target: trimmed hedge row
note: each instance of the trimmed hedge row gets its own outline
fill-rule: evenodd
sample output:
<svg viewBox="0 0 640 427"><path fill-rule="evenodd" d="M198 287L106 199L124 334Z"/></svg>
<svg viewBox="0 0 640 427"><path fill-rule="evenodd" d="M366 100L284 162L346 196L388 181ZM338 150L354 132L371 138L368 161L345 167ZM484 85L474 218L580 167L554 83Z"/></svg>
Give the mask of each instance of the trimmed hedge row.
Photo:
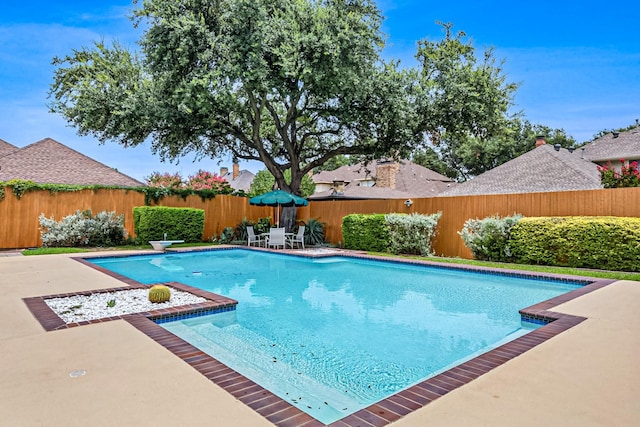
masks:
<svg viewBox="0 0 640 427"><path fill-rule="evenodd" d="M523 218L511 229L511 247L515 260L520 263L629 271L640 271L640 218L624 217L542 217L538 218Z"/></svg>
<svg viewBox="0 0 640 427"><path fill-rule="evenodd" d="M377 252L387 252L389 245L388 227L386 223L384 214L351 214L344 217L342 221L342 230L345 248L350 249Z"/></svg>
<svg viewBox="0 0 640 427"><path fill-rule="evenodd" d="M178 208L158 206L141 206L133 208L134 226L134 230L137 239L141 242L145 242L153 240L163 240L166 232L166 240L183 240L186 242L201 242L203 237L204 229L204 222L205 214L203 209L185 208Z"/></svg>
<svg viewBox="0 0 640 427"><path fill-rule="evenodd" d="M471 251L475 259L518 263L628 271L640 271L640 218L628 217L551 217L521 218L519 214L511 217L501 218L496 216L466 221L460 234L466 245Z"/></svg>

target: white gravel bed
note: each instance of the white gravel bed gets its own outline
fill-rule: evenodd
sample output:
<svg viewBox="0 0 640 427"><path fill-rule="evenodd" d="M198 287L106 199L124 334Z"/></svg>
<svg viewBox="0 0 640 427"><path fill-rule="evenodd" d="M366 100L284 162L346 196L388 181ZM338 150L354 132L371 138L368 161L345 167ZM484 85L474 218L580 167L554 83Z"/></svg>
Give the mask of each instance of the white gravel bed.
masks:
<svg viewBox="0 0 640 427"><path fill-rule="evenodd" d="M149 289L140 289L124 290L105 293L99 293L58 298L46 299L46 303L66 324L140 312L145 312L165 308L205 302L207 300L189 293L171 288L171 297L169 301L162 303L151 303L148 299ZM115 300L114 307L109 307L109 302Z"/></svg>

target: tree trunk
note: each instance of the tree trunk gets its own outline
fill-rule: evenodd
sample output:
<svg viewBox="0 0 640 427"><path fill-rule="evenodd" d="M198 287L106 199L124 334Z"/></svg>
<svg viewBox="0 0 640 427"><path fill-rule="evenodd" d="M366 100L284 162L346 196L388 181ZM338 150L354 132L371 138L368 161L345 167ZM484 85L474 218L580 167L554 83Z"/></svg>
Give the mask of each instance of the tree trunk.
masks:
<svg viewBox="0 0 640 427"><path fill-rule="evenodd" d="M280 220L281 226L285 227L285 232L293 232L296 220L296 209L295 205L290 207L282 207L282 214Z"/></svg>

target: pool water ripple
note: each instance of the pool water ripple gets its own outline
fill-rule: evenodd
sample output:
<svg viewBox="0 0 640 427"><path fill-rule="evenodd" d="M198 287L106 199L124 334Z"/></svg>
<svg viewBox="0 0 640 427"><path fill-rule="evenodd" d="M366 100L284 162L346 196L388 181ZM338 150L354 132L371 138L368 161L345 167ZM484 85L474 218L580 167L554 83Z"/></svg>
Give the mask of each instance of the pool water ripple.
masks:
<svg viewBox="0 0 640 427"><path fill-rule="evenodd" d="M177 281L238 300L236 311L161 324L167 329L321 421L330 423L423 380L451 366L525 333L539 325L522 324L518 310L577 288L578 284L534 280L396 263L333 257L318 260L245 250L227 250L201 253L95 260L99 265L144 283Z"/></svg>

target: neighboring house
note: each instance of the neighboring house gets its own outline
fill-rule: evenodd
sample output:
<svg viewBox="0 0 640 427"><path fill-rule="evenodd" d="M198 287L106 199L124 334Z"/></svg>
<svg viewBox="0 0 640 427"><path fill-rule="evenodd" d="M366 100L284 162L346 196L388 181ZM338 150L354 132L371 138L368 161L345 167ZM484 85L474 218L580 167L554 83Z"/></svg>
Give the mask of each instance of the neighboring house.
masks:
<svg viewBox="0 0 640 427"><path fill-rule="evenodd" d="M91 158L80 153L50 138L45 139L21 148L16 147L0 139L0 181L8 181L14 179L30 180L39 183L89 185L103 185L133 187L145 186L143 183Z"/></svg>
<svg viewBox="0 0 640 427"><path fill-rule="evenodd" d="M432 197L456 185L454 180L407 160L397 161L377 161L366 166L362 163L350 166L344 166L332 171L323 171L311 177L316 184L316 192L308 198L312 200L347 199L402 199L428 197Z"/></svg>
<svg viewBox="0 0 640 427"><path fill-rule="evenodd" d="M582 158L578 155L563 148L543 144L522 155L471 179L439 195L443 196L453 196L491 194L503 194L581 190L602 188L600 177L596 164Z"/></svg>
<svg viewBox="0 0 640 427"><path fill-rule="evenodd" d="M627 162L640 159L640 126L628 131L609 133L581 147L571 151L555 146L547 145L543 137L538 137L535 149L524 154L461 184L443 193L439 196L450 196L494 194L588 190L602 188L598 166L611 166L620 171L622 158Z"/></svg>
<svg viewBox="0 0 640 427"><path fill-rule="evenodd" d="M220 168L220 176L226 180L232 189L239 191L241 190L248 193L251 185L255 176L256 175L248 170L239 170L239 164L234 163L231 172L225 167Z"/></svg>
<svg viewBox="0 0 640 427"><path fill-rule="evenodd" d="M335 186L338 192L338 184L333 183L341 183L342 186L348 185L351 187L373 187L375 183L375 165L365 165L361 163L354 165L349 165L343 166L331 171L322 171L316 174L312 175L312 179L316 185L315 193L324 193L333 190Z"/></svg>
<svg viewBox="0 0 640 427"><path fill-rule="evenodd" d="M615 132L607 134L577 149L576 152L583 158L603 166L611 166L619 171L621 168L621 159L628 163L629 161L640 160L640 127L636 125L636 128L623 132Z"/></svg>

